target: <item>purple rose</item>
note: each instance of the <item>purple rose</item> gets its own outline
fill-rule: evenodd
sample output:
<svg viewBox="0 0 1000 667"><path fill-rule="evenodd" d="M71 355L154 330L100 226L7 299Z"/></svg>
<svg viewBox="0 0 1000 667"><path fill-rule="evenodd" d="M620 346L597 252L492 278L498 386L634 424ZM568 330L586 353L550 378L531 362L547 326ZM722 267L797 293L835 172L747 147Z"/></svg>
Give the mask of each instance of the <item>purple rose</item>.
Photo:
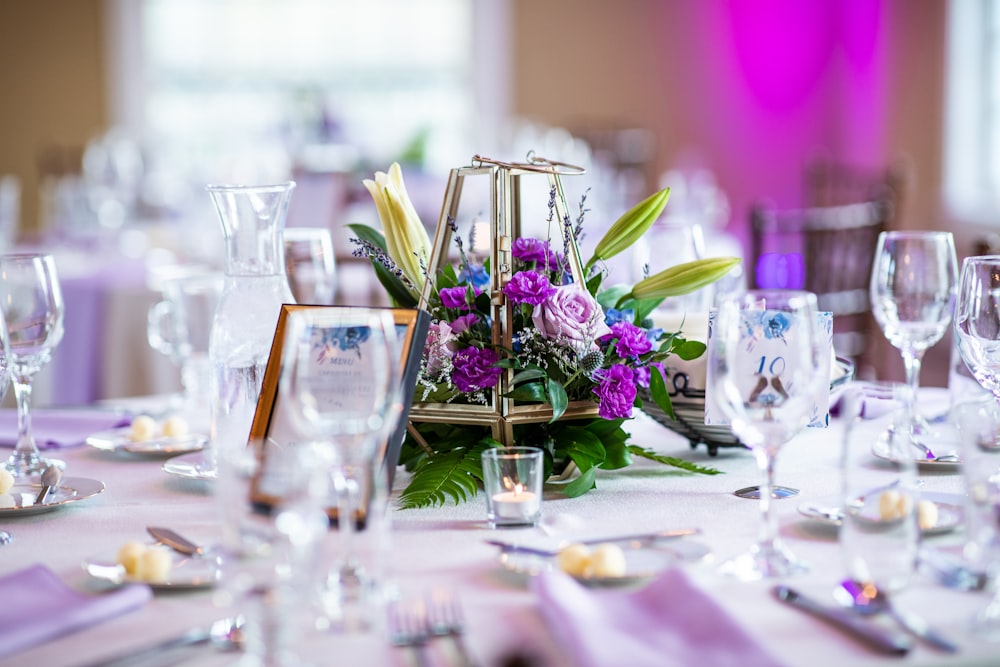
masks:
<svg viewBox="0 0 1000 667"><path fill-rule="evenodd" d="M456 286L458 287L443 288L438 292L444 307L461 310L468 310L469 306L466 298L468 288L465 286Z"/></svg>
<svg viewBox="0 0 1000 667"><path fill-rule="evenodd" d="M454 353L452 360L453 367L452 380L456 387L464 393L494 386L503 371L495 365L499 359L497 352L491 349L470 346Z"/></svg>
<svg viewBox="0 0 1000 667"><path fill-rule="evenodd" d="M478 321L479 317L476 313L468 313L458 317L450 323L450 330L455 334L459 334L469 329Z"/></svg>
<svg viewBox="0 0 1000 667"><path fill-rule="evenodd" d="M633 369L623 364L615 364L598 374L599 384L592 390L599 398L599 416L606 419L628 418L632 416L632 410L636 395L635 373Z"/></svg>
<svg viewBox="0 0 1000 667"><path fill-rule="evenodd" d="M537 267L549 271L557 270L561 258L560 254L552 250L548 241L543 241L533 238L519 237L512 243L512 257L525 263L534 262Z"/></svg>
<svg viewBox="0 0 1000 667"><path fill-rule="evenodd" d="M532 305L538 305L554 293L556 288L550 285L548 277L535 271L528 271L516 272L504 287L502 292L515 304L526 303Z"/></svg>
<svg viewBox="0 0 1000 667"><path fill-rule="evenodd" d="M533 308L532 319L542 336L549 339L565 338L584 348L596 348L595 341L611 331L604 321L604 314L599 304L589 293L575 284L556 287L554 292L544 301Z"/></svg>
<svg viewBox="0 0 1000 667"><path fill-rule="evenodd" d="M619 357L624 358L635 357L648 352L652 349L652 343L646 335L646 331L628 321L619 321L612 325L610 334L602 338L602 342L606 342L616 338L618 339L615 345L615 349Z"/></svg>

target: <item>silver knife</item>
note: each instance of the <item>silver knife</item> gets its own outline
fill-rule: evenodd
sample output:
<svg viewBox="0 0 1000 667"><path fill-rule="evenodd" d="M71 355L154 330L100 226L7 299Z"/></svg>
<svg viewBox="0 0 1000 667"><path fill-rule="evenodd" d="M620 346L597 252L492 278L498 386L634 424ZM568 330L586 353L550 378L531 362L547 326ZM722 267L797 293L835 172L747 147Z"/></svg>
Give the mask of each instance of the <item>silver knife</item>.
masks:
<svg viewBox="0 0 1000 667"><path fill-rule="evenodd" d="M825 605L805 596L793 589L783 585L777 585L772 590L777 599L821 619L861 640L876 650L889 654L904 655L912 648L912 642L907 635L884 628L852 614L845 609Z"/></svg>
<svg viewBox="0 0 1000 667"><path fill-rule="evenodd" d="M686 528L658 532L584 539L574 541L579 544L599 544L613 542L640 542L645 543L659 540L674 539L698 534L702 531L698 528ZM557 555L561 549L549 549L527 546L498 540L488 539L486 543L498 547L505 552L527 553L547 557L551 557Z"/></svg>
<svg viewBox="0 0 1000 667"><path fill-rule="evenodd" d="M923 640L941 650L950 653L958 652L958 646L953 642L932 628L926 620L919 616L890 604L887 609L888 613L906 630L918 638Z"/></svg>
<svg viewBox="0 0 1000 667"><path fill-rule="evenodd" d="M153 526L148 526L147 531L156 541L169 547L182 554L190 556L200 556L204 555L204 549L190 541L171 529L163 527Z"/></svg>

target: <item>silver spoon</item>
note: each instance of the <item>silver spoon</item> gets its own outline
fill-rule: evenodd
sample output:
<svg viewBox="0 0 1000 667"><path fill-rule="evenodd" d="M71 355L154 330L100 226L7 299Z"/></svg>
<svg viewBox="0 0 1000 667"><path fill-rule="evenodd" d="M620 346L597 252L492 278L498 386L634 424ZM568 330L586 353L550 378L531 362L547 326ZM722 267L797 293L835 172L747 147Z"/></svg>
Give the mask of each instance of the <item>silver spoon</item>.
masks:
<svg viewBox="0 0 1000 667"><path fill-rule="evenodd" d="M216 620L209 628L197 628L160 642L114 658L97 662L89 667L124 667L137 664L143 660L161 655L165 651L207 644L220 651L232 651L241 650L244 642L243 628L244 618L239 617Z"/></svg>
<svg viewBox="0 0 1000 667"><path fill-rule="evenodd" d="M55 465L51 464L44 469L41 475L41 488L34 501L34 505L42 505L51 491L58 488L62 478L62 470Z"/></svg>
<svg viewBox="0 0 1000 667"><path fill-rule="evenodd" d="M951 653L958 651L958 646L935 630L922 618L899 608L892 604L888 594L874 585L852 580L843 580L833 593L837 599L862 615L873 615L884 611L909 633L943 651Z"/></svg>

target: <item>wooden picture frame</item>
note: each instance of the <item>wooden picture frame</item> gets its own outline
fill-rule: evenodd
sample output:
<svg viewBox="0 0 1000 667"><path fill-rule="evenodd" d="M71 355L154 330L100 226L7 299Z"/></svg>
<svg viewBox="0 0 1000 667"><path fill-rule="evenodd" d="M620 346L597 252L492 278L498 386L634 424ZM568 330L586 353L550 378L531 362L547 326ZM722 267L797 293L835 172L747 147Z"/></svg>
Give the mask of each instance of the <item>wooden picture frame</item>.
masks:
<svg viewBox="0 0 1000 667"><path fill-rule="evenodd" d="M290 426L290 418L282 408L280 386L286 332L289 314L300 310L313 309L358 311L358 306L323 306L286 304L281 307L249 436L249 443L257 446L260 459L258 472L251 485L251 503L263 510L268 510L280 502L280 498L262 488L261 477L266 470L268 447L295 430ZM420 309L371 307L372 310L387 310L391 312L401 343L401 356L402 408L396 428L386 441L379 443L375 469L379 471L384 469L389 488L391 489L401 447L406 434L409 409L412 401L430 321L428 313ZM358 522L363 523L366 502L360 502ZM337 509L332 507L327 510L332 522L337 520Z"/></svg>

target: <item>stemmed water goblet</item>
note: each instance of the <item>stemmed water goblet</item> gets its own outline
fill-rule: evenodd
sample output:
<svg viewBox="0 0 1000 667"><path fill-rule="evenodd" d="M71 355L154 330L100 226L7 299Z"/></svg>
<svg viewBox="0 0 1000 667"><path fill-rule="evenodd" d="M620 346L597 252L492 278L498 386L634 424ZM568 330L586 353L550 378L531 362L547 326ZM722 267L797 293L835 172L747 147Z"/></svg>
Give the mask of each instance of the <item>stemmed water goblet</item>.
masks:
<svg viewBox="0 0 1000 667"><path fill-rule="evenodd" d="M293 425L305 439L313 441L320 456L317 466L327 469L335 501L337 524L340 535L340 562L329 578L337 598L333 603L341 612L354 603L364 604L364 599L375 583L352 551L355 530L368 524L378 510L370 498L378 473L375 468L379 443L391 430L398 415L399 367L395 325L389 310L353 308L306 308L289 312L282 364L280 387L282 403L288 406ZM344 621L345 627L357 623L353 618Z"/></svg>
<svg viewBox="0 0 1000 667"><path fill-rule="evenodd" d="M922 358L926 350L941 339L951 320L957 280L957 259L952 233L936 231L891 231L881 233L878 239L870 282L870 292L873 314L890 343L900 350L904 361L906 380L912 398L904 414L905 424L893 424L890 430L903 429L923 457L931 462L941 454L933 448L944 444L943 435L935 430L920 415L916 407ZM886 433L882 441L892 437L892 433Z"/></svg>
<svg viewBox="0 0 1000 667"><path fill-rule="evenodd" d="M14 451L6 462L6 466L17 478L38 475L49 465L62 463L41 456L31 429L31 396L34 376L51 360L52 352L62 339L64 310L62 297L53 256L46 254L13 254L0 256L0 309L7 324L10 346L10 365L18 411L18 438Z"/></svg>
<svg viewBox="0 0 1000 667"><path fill-rule="evenodd" d="M331 233L327 228L287 227L284 232L285 267L291 289L297 304L328 305L333 304L336 285L335 258Z"/></svg>
<svg viewBox="0 0 1000 667"><path fill-rule="evenodd" d="M1000 547L1000 528L995 520L1000 506L1000 357L1000 255L968 257L963 261L954 319L954 329L960 355L979 384L994 395L996 403L988 408L971 405L961 406L959 420L962 431L962 459L967 501L965 522L966 534L966 556L973 568L988 567L996 561ZM991 603L978 614L974 622L974 631L990 639L1000 639L1000 592Z"/></svg>
<svg viewBox="0 0 1000 667"><path fill-rule="evenodd" d="M749 552L723 564L721 571L744 580L778 577L806 570L807 566L792 554L778 538L772 493L776 457L780 448L815 417L817 403L829 378L830 353L828 339L818 320L815 294L808 292L764 289L727 297L719 305L709 338L708 361L708 384L716 393L714 399L743 443L753 451L761 474L759 499L761 518L758 541Z"/></svg>
<svg viewBox="0 0 1000 667"><path fill-rule="evenodd" d="M0 399L2 399L6 393L9 382L11 372L10 365L10 349L7 328L1 311L0 313ZM12 535L8 531L0 530L0 546L10 543L13 539Z"/></svg>

